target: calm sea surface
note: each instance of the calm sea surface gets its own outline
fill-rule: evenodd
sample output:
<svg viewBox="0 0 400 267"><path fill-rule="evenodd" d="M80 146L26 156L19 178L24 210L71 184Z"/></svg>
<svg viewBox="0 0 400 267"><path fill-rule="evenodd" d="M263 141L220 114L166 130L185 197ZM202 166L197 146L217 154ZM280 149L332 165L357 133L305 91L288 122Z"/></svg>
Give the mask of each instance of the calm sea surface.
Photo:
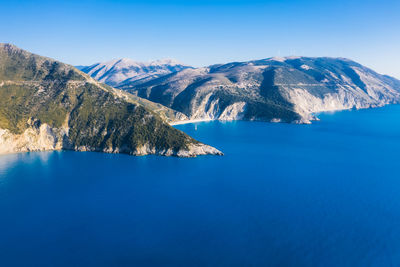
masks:
<svg viewBox="0 0 400 267"><path fill-rule="evenodd" d="M197 138L222 150L226 156L208 156L186 159L154 156L138 157L97 153L58 152L29 153L0 156L0 266L236 266L400 266L400 106L390 106L385 108L322 114L321 121L310 125L275 124L256 122L212 122L182 125L178 128Z"/></svg>

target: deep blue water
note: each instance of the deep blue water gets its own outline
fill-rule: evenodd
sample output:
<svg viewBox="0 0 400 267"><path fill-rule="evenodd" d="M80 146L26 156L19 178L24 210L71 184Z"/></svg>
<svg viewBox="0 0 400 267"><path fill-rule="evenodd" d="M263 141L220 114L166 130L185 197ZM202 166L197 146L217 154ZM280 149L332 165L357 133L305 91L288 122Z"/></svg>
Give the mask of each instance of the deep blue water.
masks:
<svg viewBox="0 0 400 267"><path fill-rule="evenodd" d="M320 115L322 120L311 125L276 124L256 122L211 122L194 124L182 125L178 127L200 140L217 147L225 153L224 157L210 156L187 159L151 156L141 157L95 153L62 152L29 153L0 156L0 266L281 266L399 266L400 261L400 106Z"/></svg>

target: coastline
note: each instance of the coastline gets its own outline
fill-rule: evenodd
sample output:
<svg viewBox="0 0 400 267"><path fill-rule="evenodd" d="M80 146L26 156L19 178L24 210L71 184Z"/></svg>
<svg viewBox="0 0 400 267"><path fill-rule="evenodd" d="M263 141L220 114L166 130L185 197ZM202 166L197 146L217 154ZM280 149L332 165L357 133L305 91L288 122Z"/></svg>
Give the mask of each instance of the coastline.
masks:
<svg viewBox="0 0 400 267"><path fill-rule="evenodd" d="M352 112L350 111L355 111L372 109L376 109L383 108L394 105L400 105L400 103L388 103L388 104L372 106L360 107L354 107L338 109L329 110L314 112L309 113L308 116L312 116L313 117L304 121L297 121L289 122L289 124L311 124L314 122L320 121L320 120L319 116L323 114L332 114L345 111ZM170 122L169 125L171 126L188 124L201 122L220 121L238 121L236 120L226 120L212 119L206 118L208 119L195 119L178 121ZM271 123L283 123L279 120L274 120L274 119L269 121L259 120L245 120L248 121L255 121Z"/></svg>
<svg viewBox="0 0 400 267"><path fill-rule="evenodd" d="M195 119L191 120L187 120L172 122L168 124L172 126L179 125L188 124L192 123L203 122L213 121L213 119Z"/></svg>

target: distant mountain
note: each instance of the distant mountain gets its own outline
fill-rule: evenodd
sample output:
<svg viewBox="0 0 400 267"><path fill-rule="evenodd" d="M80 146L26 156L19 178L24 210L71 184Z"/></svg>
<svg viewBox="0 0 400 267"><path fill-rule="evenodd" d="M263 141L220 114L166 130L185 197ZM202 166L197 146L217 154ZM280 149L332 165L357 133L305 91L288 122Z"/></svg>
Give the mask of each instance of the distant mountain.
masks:
<svg viewBox="0 0 400 267"><path fill-rule="evenodd" d="M236 62L195 69L186 69L149 80L138 80L122 84L119 88L142 97L161 104L183 113L191 119L205 119L236 120L236 119L308 123L315 118L314 114L318 112L357 108L377 107L392 103L400 103L400 81L388 76L382 75L351 60L340 58L285 57L287 58L271 58L246 62Z"/></svg>
<svg viewBox="0 0 400 267"><path fill-rule="evenodd" d="M182 64L172 59L167 59L149 62L148 63L142 62L137 62L130 59L123 58L101 63L97 63L87 67L81 66L77 66L81 70L99 81L114 87L139 80L145 81L150 79L159 77L163 75L183 70L191 67Z"/></svg>
<svg viewBox="0 0 400 267"><path fill-rule="evenodd" d="M97 151L138 155L152 154L184 156L193 156L205 154L221 154L218 150L200 143L182 132L168 125L163 119L178 117L178 113L162 106L99 83L87 75L73 67L51 59L32 54L9 44L0 44L0 154L18 152L66 149L82 151Z"/></svg>

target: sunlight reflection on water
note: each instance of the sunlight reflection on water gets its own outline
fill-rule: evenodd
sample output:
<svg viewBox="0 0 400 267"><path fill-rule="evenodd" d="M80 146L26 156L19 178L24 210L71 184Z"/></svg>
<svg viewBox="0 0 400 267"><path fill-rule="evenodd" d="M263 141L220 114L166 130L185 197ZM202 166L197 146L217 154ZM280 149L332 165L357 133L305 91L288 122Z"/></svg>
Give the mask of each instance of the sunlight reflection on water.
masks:
<svg viewBox="0 0 400 267"><path fill-rule="evenodd" d="M16 163L21 164L22 161L25 164L31 164L34 162L38 162L43 167L47 165L51 154L57 152L51 152L47 151L45 152L35 152L19 153L3 155L0 155L0 178L1 178L5 177L6 173L10 173L15 167L18 164Z"/></svg>

